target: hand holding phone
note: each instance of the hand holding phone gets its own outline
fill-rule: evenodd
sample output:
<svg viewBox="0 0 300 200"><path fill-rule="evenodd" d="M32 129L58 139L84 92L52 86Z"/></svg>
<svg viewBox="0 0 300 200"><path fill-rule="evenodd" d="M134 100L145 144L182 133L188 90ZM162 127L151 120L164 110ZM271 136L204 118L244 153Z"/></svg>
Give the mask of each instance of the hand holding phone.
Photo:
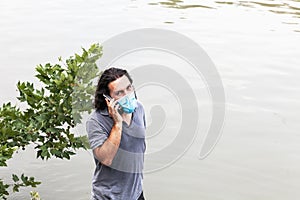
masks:
<svg viewBox="0 0 300 200"><path fill-rule="evenodd" d="M105 94L102 95L109 101L113 100L112 99L111 97Z"/></svg>
<svg viewBox="0 0 300 200"><path fill-rule="evenodd" d="M105 94L102 95L105 97L105 100L106 98L109 102L113 100L111 97ZM115 103L120 105L119 106L118 110L119 114L122 114L123 112L121 105L117 102Z"/></svg>

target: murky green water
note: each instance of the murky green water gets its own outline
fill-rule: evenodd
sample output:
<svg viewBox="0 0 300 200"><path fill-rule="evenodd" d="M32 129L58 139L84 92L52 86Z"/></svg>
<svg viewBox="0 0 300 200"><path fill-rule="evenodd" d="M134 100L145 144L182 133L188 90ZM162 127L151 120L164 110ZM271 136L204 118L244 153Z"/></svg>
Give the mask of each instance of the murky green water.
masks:
<svg viewBox="0 0 300 200"><path fill-rule="evenodd" d="M173 30L185 35L200 45L207 53L216 65L224 85L226 97L226 119L221 138L212 153L204 160L198 160L199 151L203 140L203 135L198 135L191 147L182 158L165 169L152 173L145 174L144 188L147 199L245 199L296 199L300 194L300 156L299 114L300 84L299 80L300 70L300 1L182 1L178 0L162 1L121 0L103 1L90 0L60 1L35 1L6 0L0 2L0 48L1 72L0 87L1 95L0 102L14 101L17 95L16 84L18 80L28 80L37 82L34 76L34 68L38 63L56 62L58 56L67 57L92 43L105 41L113 36L129 30L149 27ZM89 199L91 179L94 165L90 152L82 151L70 161L51 160L46 162L36 160L33 151L29 149L25 152L19 152L9 163L9 167L0 171L1 177L7 178L11 172L33 176L44 183L37 188L44 200L54 200ZM155 62L167 64L165 59L159 55L148 53L149 57L137 54L119 62L125 64L137 65L155 58ZM209 125L210 108L206 101L207 96L203 95L203 99L199 99L201 129L205 130ZM167 135L162 135L153 140L147 140L148 152L162 147L174 136L170 130ZM28 190L23 190L19 193L14 195L9 199L28 199ZM147 101L153 94L140 91L141 100ZM172 114L169 128L176 128L177 118ZM203 92L205 88L194 85L195 91ZM180 65L173 61L174 67L179 70ZM192 74L190 79L198 81L197 77ZM146 108L149 122L150 111ZM83 130L78 130L78 134L82 134Z"/></svg>

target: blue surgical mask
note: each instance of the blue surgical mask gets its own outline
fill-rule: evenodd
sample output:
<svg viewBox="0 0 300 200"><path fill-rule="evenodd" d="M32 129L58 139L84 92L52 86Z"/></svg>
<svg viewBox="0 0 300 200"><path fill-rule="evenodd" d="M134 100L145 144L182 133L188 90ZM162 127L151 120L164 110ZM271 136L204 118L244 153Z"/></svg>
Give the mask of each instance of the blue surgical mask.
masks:
<svg viewBox="0 0 300 200"><path fill-rule="evenodd" d="M131 113L133 113L135 109L137 106L137 99L135 98L135 94L136 93L132 92L131 93L126 95L118 100L118 102L122 108L123 111L128 114Z"/></svg>

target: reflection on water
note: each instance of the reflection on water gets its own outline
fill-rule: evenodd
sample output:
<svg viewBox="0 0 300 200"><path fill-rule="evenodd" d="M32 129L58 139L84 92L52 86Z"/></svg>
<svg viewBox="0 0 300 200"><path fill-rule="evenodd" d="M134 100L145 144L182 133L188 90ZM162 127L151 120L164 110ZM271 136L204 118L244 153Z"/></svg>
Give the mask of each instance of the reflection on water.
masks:
<svg viewBox="0 0 300 200"><path fill-rule="evenodd" d="M164 1L156 3L149 3L149 5L161 5L168 8L184 9L193 8L204 8L213 9L213 7L205 5L195 4L185 4L184 1L180 0L166 0L168 1Z"/></svg>
<svg viewBox="0 0 300 200"><path fill-rule="evenodd" d="M294 17L300 18L300 1L295 0L285 1L280 1L269 0L265 1L216 1L217 4L226 4L242 6L253 8L259 8L259 9L263 8L268 10L268 11L280 14L289 14L293 16Z"/></svg>
<svg viewBox="0 0 300 200"><path fill-rule="evenodd" d="M166 1L152 2L147 4L152 5L159 5L167 8L182 9L199 8L212 9L216 9L220 8L224 6L231 5L238 7L238 6L256 9L263 11L267 11L278 14L284 14L289 16L293 19L300 19L300 0L292 0L280 1L276 0L244 1L235 1L231 0L210 2L212 1L201 1L201 4L197 3L196 5L194 2L181 0L164 0ZM297 25L300 23L299 22L283 22L281 23ZM300 32L300 30L295 30L296 32Z"/></svg>

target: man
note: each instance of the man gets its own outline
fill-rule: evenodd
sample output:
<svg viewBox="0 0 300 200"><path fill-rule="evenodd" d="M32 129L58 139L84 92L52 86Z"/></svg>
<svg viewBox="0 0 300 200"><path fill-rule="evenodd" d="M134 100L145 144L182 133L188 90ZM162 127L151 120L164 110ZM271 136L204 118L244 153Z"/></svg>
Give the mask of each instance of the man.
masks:
<svg viewBox="0 0 300 200"><path fill-rule="evenodd" d="M144 199L143 195L142 184L143 175L142 172L144 160L145 144L145 116L143 106L137 101L135 91L132 82L133 82L126 70L117 68L109 68L103 72L100 78L96 89L94 106L95 110L91 115L87 122L87 129L90 145L93 151L96 165L92 183L92 200L140 200Z"/></svg>

